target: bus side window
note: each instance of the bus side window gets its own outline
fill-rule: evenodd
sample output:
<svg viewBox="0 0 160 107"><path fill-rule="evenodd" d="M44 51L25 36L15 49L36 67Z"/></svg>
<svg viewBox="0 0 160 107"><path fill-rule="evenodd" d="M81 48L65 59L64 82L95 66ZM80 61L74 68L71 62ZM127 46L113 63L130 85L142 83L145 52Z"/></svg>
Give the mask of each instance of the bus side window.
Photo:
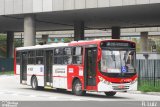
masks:
<svg viewBox="0 0 160 107"><path fill-rule="evenodd" d="M64 51L63 53L63 48L55 48L54 51L54 64L63 64L63 57Z"/></svg>
<svg viewBox="0 0 160 107"><path fill-rule="evenodd" d="M71 64L72 62L72 48L67 48L69 47L65 48L64 49L64 54L63 58L64 64Z"/></svg>
<svg viewBox="0 0 160 107"><path fill-rule="evenodd" d="M43 60L44 54L43 50L37 50L36 53L36 64L43 64L45 62Z"/></svg>
<svg viewBox="0 0 160 107"><path fill-rule="evenodd" d="M28 51L28 64L35 64L35 51L34 50L32 51Z"/></svg>
<svg viewBox="0 0 160 107"><path fill-rule="evenodd" d="M73 50L73 64L82 64L82 55L83 51L82 47L74 47Z"/></svg>

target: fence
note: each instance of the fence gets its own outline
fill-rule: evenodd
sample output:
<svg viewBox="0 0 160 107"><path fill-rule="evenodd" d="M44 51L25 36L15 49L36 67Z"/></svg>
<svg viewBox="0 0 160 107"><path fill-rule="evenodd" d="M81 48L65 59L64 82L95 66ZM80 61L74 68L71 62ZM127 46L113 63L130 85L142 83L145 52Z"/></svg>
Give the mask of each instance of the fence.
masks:
<svg viewBox="0 0 160 107"><path fill-rule="evenodd" d="M143 60L137 60L137 69L139 77L138 78L138 84L139 86L144 85L148 85L156 87L159 87L160 85L160 60L150 60L147 59Z"/></svg>

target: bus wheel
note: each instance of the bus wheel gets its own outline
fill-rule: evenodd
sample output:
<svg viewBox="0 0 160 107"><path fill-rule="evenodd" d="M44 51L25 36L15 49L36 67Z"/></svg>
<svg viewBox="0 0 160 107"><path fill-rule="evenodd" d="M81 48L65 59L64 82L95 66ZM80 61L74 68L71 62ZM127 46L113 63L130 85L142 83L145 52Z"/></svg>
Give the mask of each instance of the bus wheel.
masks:
<svg viewBox="0 0 160 107"><path fill-rule="evenodd" d="M108 96L113 96L117 93L115 92L105 92L105 95Z"/></svg>
<svg viewBox="0 0 160 107"><path fill-rule="evenodd" d="M74 81L72 89L73 93L78 96L79 96L83 95L87 92L82 90L82 84L81 83L78 79Z"/></svg>
<svg viewBox="0 0 160 107"><path fill-rule="evenodd" d="M32 89L38 90L36 89L40 88L38 86L38 82L36 77L34 76L32 79L31 83Z"/></svg>

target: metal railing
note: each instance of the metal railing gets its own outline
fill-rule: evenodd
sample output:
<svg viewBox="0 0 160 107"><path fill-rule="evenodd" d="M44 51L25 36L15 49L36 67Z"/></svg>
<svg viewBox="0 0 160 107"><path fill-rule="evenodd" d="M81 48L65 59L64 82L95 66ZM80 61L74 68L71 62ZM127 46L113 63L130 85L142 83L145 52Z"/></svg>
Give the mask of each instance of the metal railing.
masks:
<svg viewBox="0 0 160 107"><path fill-rule="evenodd" d="M158 60L150 60L146 59L144 60L140 59L142 60L137 60L137 64L138 78L138 85L140 86L144 85L148 85L151 86L156 87L160 86L160 60L156 59Z"/></svg>

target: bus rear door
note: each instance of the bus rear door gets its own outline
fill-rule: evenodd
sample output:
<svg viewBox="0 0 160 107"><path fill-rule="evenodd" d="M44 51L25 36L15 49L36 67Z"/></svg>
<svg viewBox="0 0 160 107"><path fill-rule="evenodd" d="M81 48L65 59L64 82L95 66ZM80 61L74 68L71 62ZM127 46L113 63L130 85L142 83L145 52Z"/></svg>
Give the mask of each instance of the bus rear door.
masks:
<svg viewBox="0 0 160 107"><path fill-rule="evenodd" d="M44 81L45 79L44 83L45 81L45 86L52 86L52 82L53 84L52 79L52 72L53 58L53 50L46 50L45 53L45 65L44 70L45 68L44 75Z"/></svg>

